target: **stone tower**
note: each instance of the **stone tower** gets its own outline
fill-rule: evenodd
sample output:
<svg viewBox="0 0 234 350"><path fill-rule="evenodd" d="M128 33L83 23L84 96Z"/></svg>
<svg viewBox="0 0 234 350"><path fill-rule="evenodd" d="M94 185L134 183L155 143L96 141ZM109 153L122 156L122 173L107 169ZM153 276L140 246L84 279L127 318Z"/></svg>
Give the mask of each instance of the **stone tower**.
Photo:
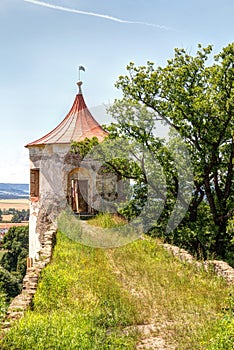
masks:
<svg viewBox="0 0 234 350"><path fill-rule="evenodd" d="M41 138L26 145L29 150L30 166L30 209L29 232L29 258L38 259L42 248L43 235L55 216L69 204L76 213L88 213L92 214L96 210L92 207L93 197L89 172L83 164L81 168L81 157L70 152L70 145L72 141L79 141L96 136L101 143L107 134L98 122L94 118L88 109L84 100L81 88L82 82L78 82L78 91L71 109L65 118L50 132ZM111 192L110 187L107 191Z"/></svg>

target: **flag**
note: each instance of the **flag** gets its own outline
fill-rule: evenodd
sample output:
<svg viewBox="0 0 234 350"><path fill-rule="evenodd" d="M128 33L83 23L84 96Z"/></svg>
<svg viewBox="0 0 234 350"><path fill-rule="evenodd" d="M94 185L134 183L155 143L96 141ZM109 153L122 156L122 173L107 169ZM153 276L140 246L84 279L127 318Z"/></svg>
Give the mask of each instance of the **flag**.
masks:
<svg viewBox="0 0 234 350"><path fill-rule="evenodd" d="M85 68L83 66L79 66L79 71L81 71L81 70L85 72Z"/></svg>

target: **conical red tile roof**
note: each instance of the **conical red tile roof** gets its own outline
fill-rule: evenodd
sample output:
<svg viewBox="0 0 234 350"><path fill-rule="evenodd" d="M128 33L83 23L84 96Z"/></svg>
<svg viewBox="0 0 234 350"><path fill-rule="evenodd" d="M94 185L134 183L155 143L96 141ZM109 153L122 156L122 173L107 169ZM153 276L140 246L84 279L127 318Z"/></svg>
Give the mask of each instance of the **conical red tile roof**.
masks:
<svg viewBox="0 0 234 350"><path fill-rule="evenodd" d="M58 126L50 132L41 138L26 145L26 147L36 146L50 144L69 144L73 141L79 141L96 136L100 143L107 134L101 126L94 118L88 109L84 100L81 89L81 82L78 83L79 89L79 93L77 94L72 107L68 114Z"/></svg>

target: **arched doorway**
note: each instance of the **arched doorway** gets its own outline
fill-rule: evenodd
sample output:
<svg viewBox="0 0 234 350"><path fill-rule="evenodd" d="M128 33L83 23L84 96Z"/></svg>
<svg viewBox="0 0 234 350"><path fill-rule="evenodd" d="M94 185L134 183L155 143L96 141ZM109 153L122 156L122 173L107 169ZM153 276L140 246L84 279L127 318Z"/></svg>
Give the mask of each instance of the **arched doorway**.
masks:
<svg viewBox="0 0 234 350"><path fill-rule="evenodd" d="M68 203L71 207L74 212L80 214L93 214L92 208L90 204L91 196L91 192L89 174L86 168L74 168L68 175L67 197Z"/></svg>

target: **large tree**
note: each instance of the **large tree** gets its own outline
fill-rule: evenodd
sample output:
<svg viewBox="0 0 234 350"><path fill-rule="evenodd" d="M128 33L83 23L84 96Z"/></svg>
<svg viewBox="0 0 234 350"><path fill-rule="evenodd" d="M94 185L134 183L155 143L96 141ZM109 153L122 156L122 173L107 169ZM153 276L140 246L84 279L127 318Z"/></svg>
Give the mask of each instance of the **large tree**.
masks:
<svg viewBox="0 0 234 350"><path fill-rule="evenodd" d="M174 58L167 61L166 67L155 67L152 62L147 62L148 65L137 67L132 62L127 67L128 75L119 77L116 86L122 90L124 96L123 101L116 101L113 110L116 111L121 103L126 104L126 100L130 104L137 102L150 109L154 114L155 120L162 120L178 133L184 141L191 156L194 172L194 182L193 197L189 207L190 221L196 221L198 209L204 200L208 203L214 224L217 229L217 233L215 238L216 252L220 255L224 255L225 241L229 240L226 230L228 220L233 214L234 191L233 184L234 134L233 130L234 118L234 42L223 49L212 61L208 61L212 52L212 46L203 48L199 45L197 53L193 56L189 54L183 49L176 49ZM131 137L138 139L143 135L147 136L142 129L137 129L136 124L133 129L126 126L131 117L119 116L119 120L122 125L119 129L131 131ZM137 131L141 130L141 136Z"/></svg>

